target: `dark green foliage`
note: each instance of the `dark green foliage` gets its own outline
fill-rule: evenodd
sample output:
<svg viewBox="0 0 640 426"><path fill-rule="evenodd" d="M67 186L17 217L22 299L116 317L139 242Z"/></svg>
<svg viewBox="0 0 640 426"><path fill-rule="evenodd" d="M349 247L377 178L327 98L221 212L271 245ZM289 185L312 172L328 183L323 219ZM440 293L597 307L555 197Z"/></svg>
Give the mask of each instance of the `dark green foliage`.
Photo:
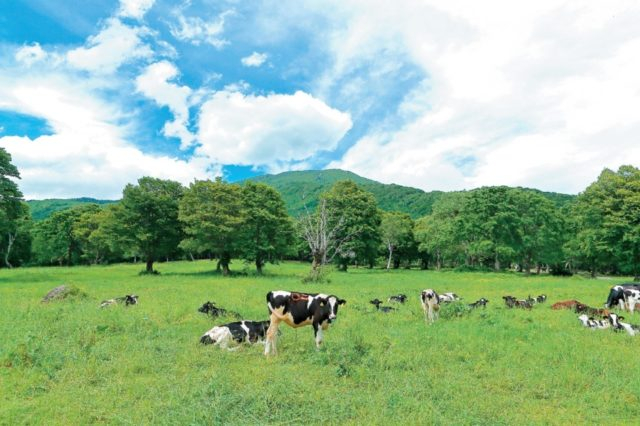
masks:
<svg viewBox="0 0 640 426"><path fill-rule="evenodd" d="M242 205L242 216L243 220L239 237L239 247L240 257L246 261L254 263L259 273L266 262L275 263L284 256L293 240L293 223L287 214L284 202L281 196L273 187L260 183L246 182L241 189Z"/></svg>
<svg viewBox="0 0 640 426"><path fill-rule="evenodd" d="M28 207L24 204L21 192L13 179L19 179L20 175L16 166L12 164L12 157L5 149L0 147L0 251L3 255L3 266L12 267L12 260L16 263L21 263L29 258L24 255L24 249L29 247L30 241L29 232L30 224Z"/></svg>
<svg viewBox="0 0 640 426"><path fill-rule="evenodd" d="M338 241L346 241L341 246L339 255L334 258L340 269L346 271L348 265L356 262L373 267L376 259L380 242L379 228L381 220L374 197L352 181L339 181L326 193L322 195L322 199L326 201L326 206L329 217L329 229L338 227L337 237Z"/></svg>
<svg viewBox="0 0 640 426"><path fill-rule="evenodd" d="M78 205L89 204L94 204L105 205L115 203L118 201L108 200L99 200L87 197L81 197L83 198L63 199L28 200L27 203L29 205L31 212L31 216L34 221L40 221L45 219L55 212L68 209Z"/></svg>
<svg viewBox="0 0 640 426"><path fill-rule="evenodd" d="M180 183L172 181L148 177L144 177L138 180L138 185L127 185L123 191L123 197L121 203L122 208L115 211L117 221L121 229L124 244L131 250L139 255L146 263L146 272L153 273L153 263L158 260L163 260L178 253L178 245L184 235L178 217L178 206L184 190Z"/></svg>
<svg viewBox="0 0 640 426"><path fill-rule="evenodd" d="M297 217L305 212L305 207L311 211L316 209L321 194L329 190L333 184L341 180L351 180L363 189L373 194L379 208L386 211L397 211L409 214L414 219L430 214L435 203L443 197L450 193L439 191L426 192L419 189L393 184L383 184L344 170L332 169L328 170L295 171L282 173L275 175L266 175L252 178L248 180L266 183L277 189L282 195L290 215ZM564 205L575 196L529 189L522 190L538 193L548 198L558 206Z"/></svg>
<svg viewBox="0 0 640 426"><path fill-rule="evenodd" d="M186 238L179 244L188 253L211 253L218 259L224 275L229 275L229 267L232 257L237 256L241 247L241 228L244 221L243 204L241 189L239 185L226 183L219 178L214 181L196 181L189 186L180 204L179 213L179 218L184 227Z"/></svg>

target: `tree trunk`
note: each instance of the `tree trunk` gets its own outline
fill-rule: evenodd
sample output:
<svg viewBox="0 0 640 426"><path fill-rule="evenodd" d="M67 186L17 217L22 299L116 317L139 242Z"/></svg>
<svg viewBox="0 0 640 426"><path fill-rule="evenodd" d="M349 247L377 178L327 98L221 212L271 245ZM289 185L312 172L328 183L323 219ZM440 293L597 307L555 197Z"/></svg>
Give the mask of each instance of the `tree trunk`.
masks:
<svg viewBox="0 0 640 426"><path fill-rule="evenodd" d="M256 259L255 263L257 272L258 274L262 274L263 270L262 271L263 266L263 262L259 259Z"/></svg>
<svg viewBox="0 0 640 426"><path fill-rule="evenodd" d="M387 265L386 270L389 271L392 258L393 250L393 246L390 244L388 244L388 249L389 253Z"/></svg>
<svg viewBox="0 0 640 426"><path fill-rule="evenodd" d="M146 264L146 273L153 273L153 266L154 260L152 259L147 259Z"/></svg>
<svg viewBox="0 0 640 426"><path fill-rule="evenodd" d="M6 266L10 269L13 267L9 261L10 254L12 247L13 244L15 240L15 235L14 235L9 232L7 235L8 235L8 241L7 248L4 260Z"/></svg>
<svg viewBox="0 0 640 426"><path fill-rule="evenodd" d="M495 254L494 263L494 270L496 271L500 271L501 267L501 266L499 258L497 251Z"/></svg>
<svg viewBox="0 0 640 426"><path fill-rule="evenodd" d="M540 275L541 271L541 264L539 263L537 263L536 268L536 275Z"/></svg>

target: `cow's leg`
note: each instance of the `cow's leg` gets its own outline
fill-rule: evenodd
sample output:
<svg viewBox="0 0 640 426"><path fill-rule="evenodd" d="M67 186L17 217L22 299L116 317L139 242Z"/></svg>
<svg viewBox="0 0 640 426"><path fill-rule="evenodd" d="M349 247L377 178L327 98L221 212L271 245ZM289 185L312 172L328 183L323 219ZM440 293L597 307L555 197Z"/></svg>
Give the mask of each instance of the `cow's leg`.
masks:
<svg viewBox="0 0 640 426"><path fill-rule="evenodd" d="M274 354L272 355L277 355L277 343L276 343L279 325L280 320L276 316L272 314L270 320L270 324L267 333L266 341L265 346L265 350L264 354L267 355Z"/></svg>
<svg viewBox="0 0 640 426"><path fill-rule="evenodd" d="M434 322L434 316L433 307L431 303L428 303L428 318L431 324L432 323Z"/></svg>
<svg viewBox="0 0 640 426"><path fill-rule="evenodd" d="M314 332L316 347L319 350L323 341L323 329L320 325L320 324L314 322L313 324Z"/></svg>
<svg viewBox="0 0 640 426"><path fill-rule="evenodd" d="M634 314L635 306L635 305L637 301L635 298L636 297L630 297L627 303L630 314L632 315Z"/></svg>

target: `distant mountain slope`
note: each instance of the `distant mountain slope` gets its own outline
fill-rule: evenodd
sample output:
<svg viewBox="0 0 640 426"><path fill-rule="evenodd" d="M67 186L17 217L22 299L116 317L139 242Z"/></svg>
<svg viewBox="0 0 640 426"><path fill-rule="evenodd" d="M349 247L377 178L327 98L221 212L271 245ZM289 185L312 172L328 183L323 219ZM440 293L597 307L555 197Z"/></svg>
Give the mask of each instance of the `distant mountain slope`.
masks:
<svg viewBox="0 0 640 426"><path fill-rule="evenodd" d="M81 198L63 199L28 200L27 203L30 208L32 218L36 221L44 220L54 212L64 210L78 205L94 203L97 204L109 204L117 201L111 200L99 200L86 197Z"/></svg>
<svg viewBox="0 0 640 426"><path fill-rule="evenodd" d="M304 211L305 205L312 211L317 205L320 194L330 189L335 182L342 180L351 180L373 194L382 210L405 212L415 219L431 213L435 201L452 192L435 191L427 192L419 189L393 184L385 184L362 177L352 172L335 169L328 170L300 171L285 172L275 175L265 175L246 179L264 183L274 187L281 193L291 215L298 216ZM530 189L547 197L557 205L562 206L575 196L565 194L546 192Z"/></svg>

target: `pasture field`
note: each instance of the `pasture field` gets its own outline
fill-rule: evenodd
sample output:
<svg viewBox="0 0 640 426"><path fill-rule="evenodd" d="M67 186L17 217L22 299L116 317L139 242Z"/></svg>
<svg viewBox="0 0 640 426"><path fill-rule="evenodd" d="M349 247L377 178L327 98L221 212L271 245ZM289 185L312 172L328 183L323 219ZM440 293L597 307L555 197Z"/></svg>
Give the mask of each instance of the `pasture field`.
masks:
<svg viewBox="0 0 640 426"><path fill-rule="evenodd" d="M593 331L582 328L574 312L549 309L556 300L575 299L601 308L610 286L624 279L565 278L509 274L351 269L348 273L332 272L328 284L301 284L301 279L310 266L293 262L265 268L265 276L244 275L225 278L213 272L215 262L200 261L157 264L159 276L139 276L141 264L66 268L25 268L0 271L0 424L8 424L254 424L488 424L638 424L640 420L640 370L637 366L640 339L607 330ZM295 330L283 325L278 357L264 358L262 345L243 346L234 353L199 344L199 337L212 326L226 321L207 317L196 310L207 300L256 320L267 319L265 293L276 289L332 293L348 300L325 335L324 347L316 352L311 326ZM490 300L488 307L460 317L441 318L433 325L425 325L418 294L424 288L456 292L468 303L484 296ZM43 304L39 300L55 286L72 283L89 295L85 298ZM500 296L508 294L523 297L547 293L548 301L529 311L506 309ZM401 292L409 295L408 303L392 314L378 313L367 301ZM135 292L140 304L99 309L100 300Z"/></svg>

